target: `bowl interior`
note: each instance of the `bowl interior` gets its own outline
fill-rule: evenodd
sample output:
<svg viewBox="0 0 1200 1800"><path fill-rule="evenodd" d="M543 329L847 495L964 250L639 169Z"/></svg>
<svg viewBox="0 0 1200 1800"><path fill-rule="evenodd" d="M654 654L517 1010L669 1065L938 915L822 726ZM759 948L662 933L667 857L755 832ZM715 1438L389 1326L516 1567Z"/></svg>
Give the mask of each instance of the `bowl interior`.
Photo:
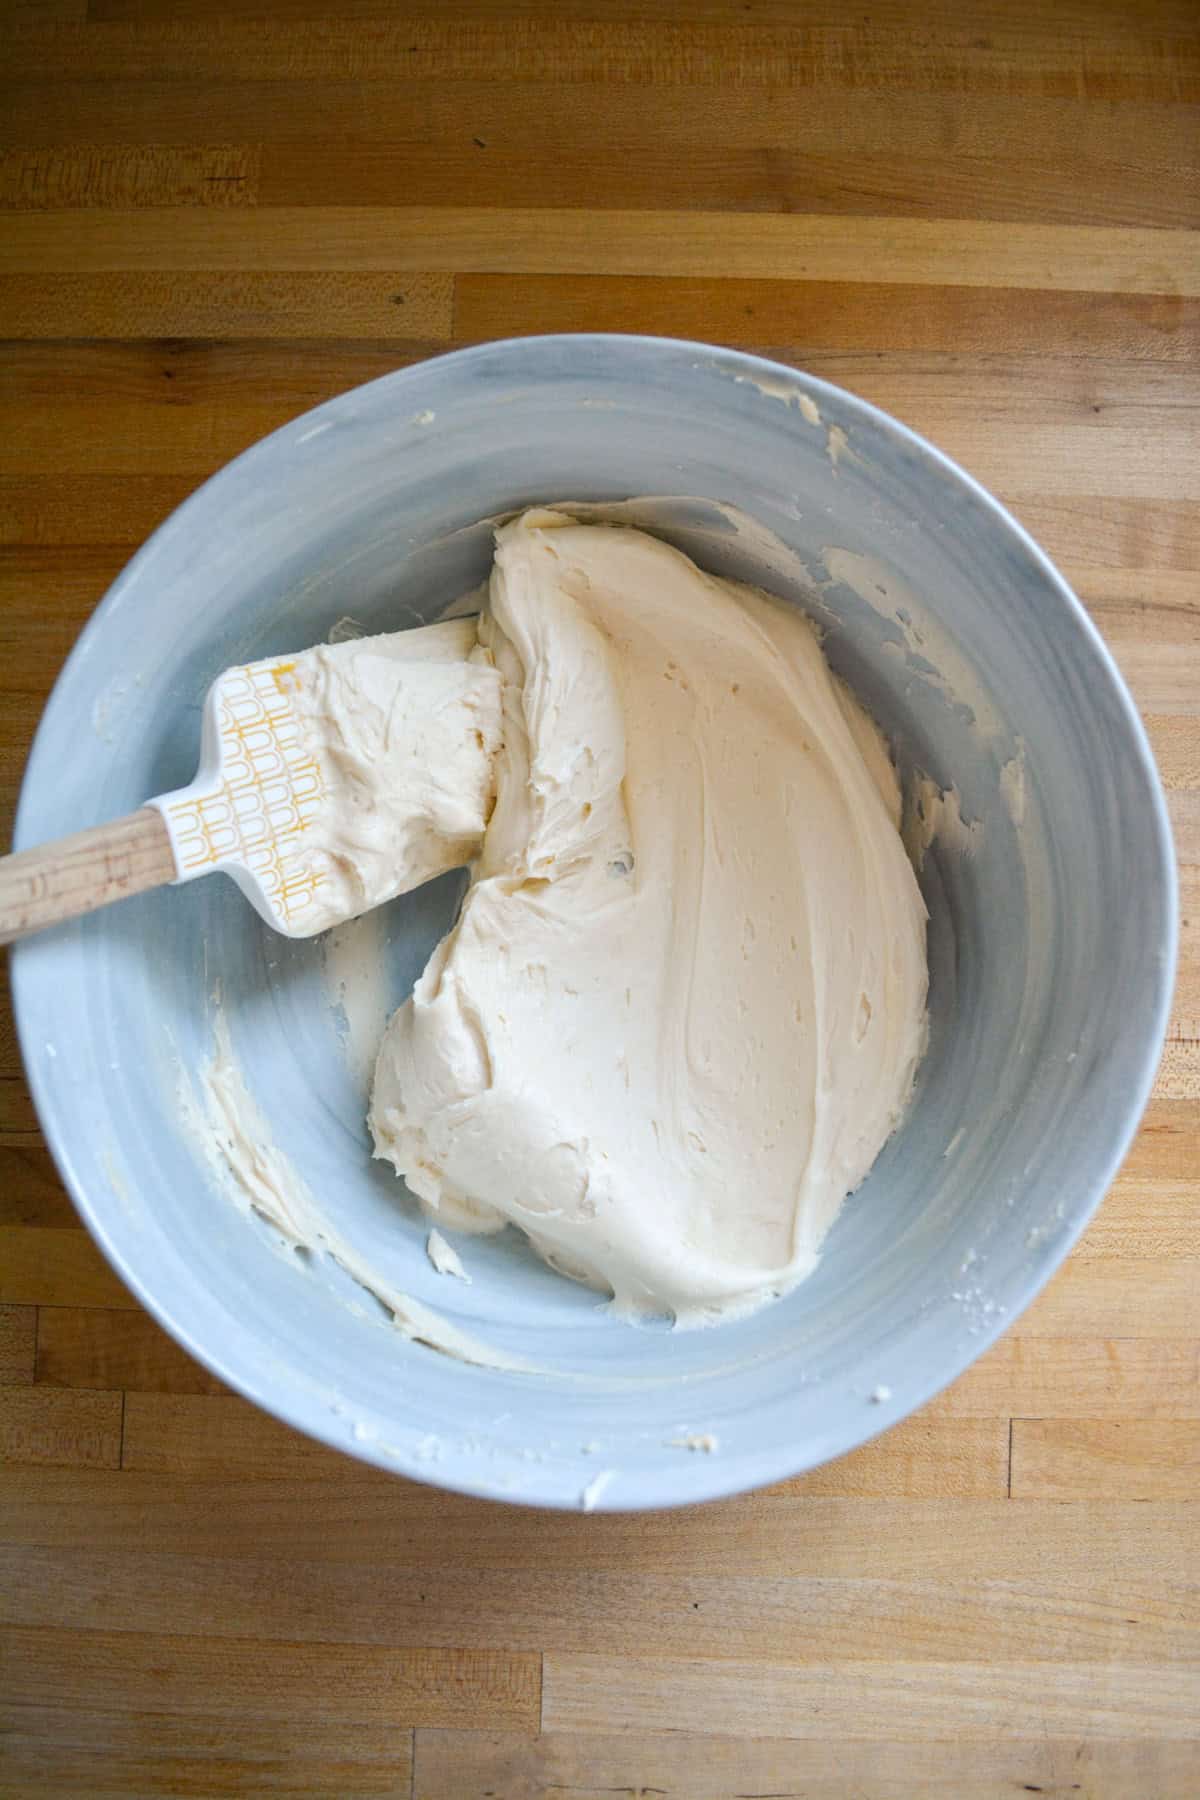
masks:
<svg viewBox="0 0 1200 1800"><path fill-rule="evenodd" d="M515 1233L460 1243L471 1286L436 1275L423 1252L427 1227L391 1172L372 1162L364 1121L370 1040L452 919L464 878L445 877L329 943L275 937L223 877L143 897L20 946L13 968L22 1041L47 1135L88 1222L135 1291L183 1342L229 1382L291 1422L363 1457L468 1491L575 1506L591 1482L600 1507L664 1504L737 1490L808 1467L859 1442L951 1380L1035 1292L1080 1231L1135 1126L1158 1051L1173 962L1173 882L1161 797L1139 725L1101 644L1045 560L979 488L904 429L827 385L727 351L644 339L563 338L487 346L412 369L341 397L267 439L197 493L133 559L79 643L52 698L31 759L18 828L22 845L120 813L192 777L205 688L226 664L323 640L340 618L377 631L430 621L487 573L491 518L533 501L643 502L623 510L718 573L755 581L812 611L825 631L827 652L888 732L904 775L955 786L963 824L934 838L920 874L930 913L931 1041L911 1113L835 1226L817 1274L786 1301L712 1332L630 1327L539 1262ZM400 1337L380 1306L326 1258L300 1258L219 1190L184 1120L179 1091L212 1051L213 992L219 987L237 1058L274 1135L339 1229L400 1287L487 1343L538 1366L533 1375L469 1366ZM670 1443L692 1432L716 1435L710 1455Z"/></svg>

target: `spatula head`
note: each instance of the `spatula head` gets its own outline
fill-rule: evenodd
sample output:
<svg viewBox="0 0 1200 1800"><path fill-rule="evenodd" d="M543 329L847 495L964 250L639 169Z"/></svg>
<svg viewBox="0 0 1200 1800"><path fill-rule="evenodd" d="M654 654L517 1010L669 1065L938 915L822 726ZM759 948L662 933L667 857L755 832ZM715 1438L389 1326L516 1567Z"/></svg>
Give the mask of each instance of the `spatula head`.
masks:
<svg viewBox="0 0 1200 1800"><path fill-rule="evenodd" d="M307 936L343 921L476 856L494 799L494 765L502 734L500 676L478 641L475 619L463 618L417 629L344 642L227 669L212 686L204 706L201 763L192 786L154 801L165 819L181 881L219 869L231 875L264 919L285 936Z"/></svg>
<svg viewBox="0 0 1200 1800"><path fill-rule="evenodd" d="M329 885L329 871L315 830L329 797L326 774L298 706L297 658L286 657L228 668L211 687L205 703L200 768L192 786L158 802L168 828L181 881L221 868L231 875L268 924L288 936L304 936L326 925L323 889Z"/></svg>

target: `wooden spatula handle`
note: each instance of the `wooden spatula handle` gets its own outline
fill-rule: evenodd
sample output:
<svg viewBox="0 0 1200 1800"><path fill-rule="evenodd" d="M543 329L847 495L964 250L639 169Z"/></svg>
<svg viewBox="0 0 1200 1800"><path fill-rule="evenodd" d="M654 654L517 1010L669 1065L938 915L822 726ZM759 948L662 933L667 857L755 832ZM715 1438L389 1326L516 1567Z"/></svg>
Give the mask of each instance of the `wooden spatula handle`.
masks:
<svg viewBox="0 0 1200 1800"><path fill-rule="evenodd" d="M164 820L157 810L147 807L116 821L0 859L0 944L7 943L53 924L93 911L120 899L174 880L177 871Z"/></svg>

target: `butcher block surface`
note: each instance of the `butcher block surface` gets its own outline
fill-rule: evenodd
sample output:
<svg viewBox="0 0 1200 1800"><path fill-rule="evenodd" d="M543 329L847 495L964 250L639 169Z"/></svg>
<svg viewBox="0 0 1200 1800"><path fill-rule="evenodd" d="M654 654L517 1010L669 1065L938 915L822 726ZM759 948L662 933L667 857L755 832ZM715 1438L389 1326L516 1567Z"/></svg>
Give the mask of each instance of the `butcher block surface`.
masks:
<svg viewBox="0 0 1200 1800"><path fill-rule="evenodd" d="M338 391L457 344L535 331L636 331L698 337L763 351L861 394L928 436L1000 495L1066 572L1113 650L1146 721L1167 790L1181 864L1182 950L1170 1039L1141 1132L1097 1219L1057 1278L995 1348L925 1411L834 1466L743 1500L645 1517L548 1515L454 1498L343 1460L225 1391L143 1314L81 1228L38 1131L9 1022L0 1042L0 1783L4 1796L391 1796L398 1800L784 1800L981 1800L1029 1794L1192 1800L1200 1791L1200 24L1193 0L866 0L858 7L773 0L417 0L0 0L0 800L7 828L39 711L82 624L135 547L202 479L263 434Z"/></svg>

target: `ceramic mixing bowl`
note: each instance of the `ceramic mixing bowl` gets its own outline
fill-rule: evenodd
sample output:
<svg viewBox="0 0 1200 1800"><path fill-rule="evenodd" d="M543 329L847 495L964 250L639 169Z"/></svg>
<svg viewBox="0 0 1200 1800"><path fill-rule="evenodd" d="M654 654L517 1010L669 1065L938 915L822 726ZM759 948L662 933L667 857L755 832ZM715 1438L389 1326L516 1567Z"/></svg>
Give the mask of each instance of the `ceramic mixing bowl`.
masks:
<svg viewBox="0 0 1200 1800"><path fill-rule="evenodd" d="M21 797L19 847L117 815L192 776L206 685L226 664L318 642L346 615L372 631L428 622L487 573L491 519L534 501L651 499L632 515L718 573L755 581L814 613L830 656L890 735L902 772L957 792L920 869L930 914L931 1038L911 1112L833 1228L818 1273L780 1303L708 1332L631 1326L539 1262L515 1232L461 1244L471 1286L438 1276L425 1257L426 1225L390 1171L370 1158L362 1034L404 995L454 914L463 878L449 877L386 907L356 951L375 961L365 986L339 986L338 948L274 936L224 877L147 895L19 945L12 960L20 1036L44 1132L85 1222L134 1294L198 1360L272 1414L353 1456L462 1491L552 1506L652 1507L728 1494L806 1470L859 1444L948 1384L1016 1317L1072 1247L1118 1166L1149 1093L1171 992L1176 928L1172 855L1161 790L1135 710L1100 639L1059 575L1003 508L933 448L865 403L793 370L701 343L567 335L484 345L427 362L338 397L259 443L192 496L130 562L81 636L46 707ZM383 1309L326 1257L299 1257L224 1192L186 1118L186 1094L211 1051L217 986L235 1055L274 1138L343 1233L399 1287L535 1373L470 1366L402 1337Z"/></svg>

